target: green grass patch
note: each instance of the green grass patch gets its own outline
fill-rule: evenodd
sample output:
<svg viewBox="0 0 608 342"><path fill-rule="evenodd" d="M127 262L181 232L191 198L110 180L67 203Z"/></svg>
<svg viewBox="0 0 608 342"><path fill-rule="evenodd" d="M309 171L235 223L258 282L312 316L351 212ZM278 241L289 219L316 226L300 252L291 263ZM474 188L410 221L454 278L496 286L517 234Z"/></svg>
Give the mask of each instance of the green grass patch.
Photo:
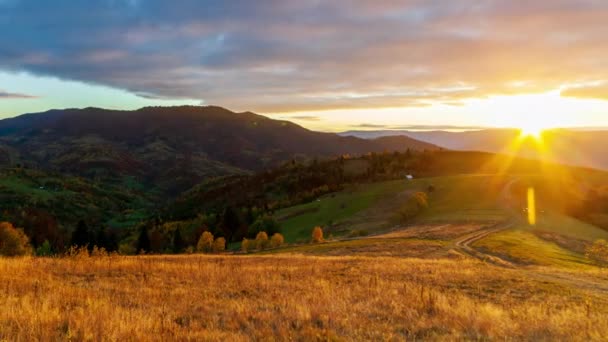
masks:
<svg viewBox="0 0 608 342"><path fill-rule="evenodd" d="M590 241L594 241L598 239L608 239L608 231L602 229L591 224L586 223L574 218L562 214L550 212L552 213L540 214L538 217L538 221L536 227L522 226L523 229L548 231L554 233L579 239Z"/></svg>
<svg viewBox="0 0 608 342"><path fill-rule="evenodd" d="M579 267L588 265L589 261L583 256L579 254L560 247L556 244L542 239L528 231L520 229L515 229L496 233L474 243L473 246L487 253L499 256L518 263L538 265L568 267Z"/></svg>
<svg viewBox="0 0 608 342"><path fill-rule="evenodd" d="M379 201L389 196L393 196L398 193L406 190L407 184L403 181L399 180L372 184L363 184L351 187L341 192L324 196L318 200L313 202L284 209L279 211L275 216L280 220L286 241L291 242L302 240L310 239L310 235L314 226L326 226L332 224L337 224L370 207Z"/></svg>

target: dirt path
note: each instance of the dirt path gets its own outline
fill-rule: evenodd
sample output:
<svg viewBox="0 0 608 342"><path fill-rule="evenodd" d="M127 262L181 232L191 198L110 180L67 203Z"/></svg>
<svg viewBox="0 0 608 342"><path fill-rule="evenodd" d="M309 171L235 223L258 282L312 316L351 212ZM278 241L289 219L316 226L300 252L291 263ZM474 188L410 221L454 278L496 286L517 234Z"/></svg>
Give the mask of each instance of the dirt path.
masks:
<svg viewBox="0 0 608 342"><path fill-rule="evenodd" d="M507 221L486 227L476 232L464 236L455 241L455 246L458 251L465 254L487 262L501 266L513 268L515 265L508 261L492 255L484 253L475 249L471 246L474 242L478 241L494 233L511 228L515 225L517 214L515 210L510 207L511 197L511 190L514 184L518 182L520 178L514 178L504 185L499 196L499 200L508 211L509 211L512 218Z"/></svg>
<svg viewBox="0 0 608 342"><path fill-rule="evenodd" d="M498 257L481 252L473 248L471 244L484 238L494 233L511 228L514 224L510 222L505 222L492 226L487 227L471 234L466 235L458 239L455 243L456 249L462 253L493 264L500 266L512 268L515 267L512 263Z"/></svg>
<svg viewBox="0 0 608 342"><path fill-rule="evenodd" d="M515 178L505 185L501 193L501 200L511 215L511 220L483 228L480 230L463 236L455 241L455 249L462 253L478 259L498 266L510 268L516 268L522 271L531 279L542 282L550 282L568 287L573 287L584 290L590 295L600 300L608 301L605 296L608 292L608 284L604 281L596 279L589 279L585 277L566 273L562 274L553 272L546 272L541 269L518 265L496 256L485 253L472 247L472 244L490 235L513 227L519 220L517 211L509 206L511 198L511 188L519 179Z"/></svg>

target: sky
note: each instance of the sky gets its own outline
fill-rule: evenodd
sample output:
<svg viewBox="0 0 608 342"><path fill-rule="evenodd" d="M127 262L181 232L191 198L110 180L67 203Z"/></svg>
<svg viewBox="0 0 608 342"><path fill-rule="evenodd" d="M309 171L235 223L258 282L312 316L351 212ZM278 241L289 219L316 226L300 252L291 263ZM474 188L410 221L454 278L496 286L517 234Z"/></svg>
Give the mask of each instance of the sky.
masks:
<svg viewBox="0 0 608 342"><path fill-rule="evenodd" d="M155 0L56 0L52 1L0 0L0 118L55 108L94 107L133 109L153 105L219 105L235 111L251 111L275 118L291 120L309 128L328 131L359 129L475 129L481 127L520 127L528 125L547 127L608 127L608 0L466 0L452 1L378 0L374 1L336 0L256 0L211 1L195 0L167 1Z"/></svg>

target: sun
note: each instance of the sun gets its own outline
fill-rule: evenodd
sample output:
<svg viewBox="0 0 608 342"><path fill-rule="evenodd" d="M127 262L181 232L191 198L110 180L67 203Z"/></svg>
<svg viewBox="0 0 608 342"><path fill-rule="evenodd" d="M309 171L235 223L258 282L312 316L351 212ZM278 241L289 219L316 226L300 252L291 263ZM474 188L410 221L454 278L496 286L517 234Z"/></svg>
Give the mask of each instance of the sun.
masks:
<svg viewBox="0 0 608 342"><path fill-rule="evenodd" d="M520 132L521 136L526 137L532 137L537 139L541 139L543 132L548 128L541 125L535 124L525 124L527 125L522 125L520 128Z"/></svg>

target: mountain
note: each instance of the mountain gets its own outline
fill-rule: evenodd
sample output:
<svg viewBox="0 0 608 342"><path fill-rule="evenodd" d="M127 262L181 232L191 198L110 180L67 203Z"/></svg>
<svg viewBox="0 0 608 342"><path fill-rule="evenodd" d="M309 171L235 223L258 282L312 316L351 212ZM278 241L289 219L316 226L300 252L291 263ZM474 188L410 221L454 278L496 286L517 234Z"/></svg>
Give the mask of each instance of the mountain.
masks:
<svg viewBox="0 0 608 342"><path fill-rule="evenodd" d="M608 131L602 130L593 131L589 130L577 130L563 129L549 130L543 133L540 141L530 137L522 139L519 130L513 129L489 129L485 130L458 132L438 131L404 131L400 130L376 131L352 131L340 133L340 135L358 137L368 139L376 139L380 137L408 136L412 138L441 146L451 150L476 151L513 154L523 157L537 158L549 161L594 168L608 169L608 156L603 148L608 145Z"/></svg>
<svg viewBox="0 0 608 342"><path fill-rule="evenodd" d="M354 137L342 137L335 134L310 131L290 122L275 120L249 112L237 113L218 107L183 106L179 107L148 107L133 111L123 111L94 108L58 110L26 115L0 121L0 165L25 165L30 167L83 176L94 179L132 177L143 183L158 187L161 191L176 194L209 177L231 174L241 174L264 169L294 158L311 158L372 152L435 149L436 146L407 137L396 137L367 140Z"/></svg>

